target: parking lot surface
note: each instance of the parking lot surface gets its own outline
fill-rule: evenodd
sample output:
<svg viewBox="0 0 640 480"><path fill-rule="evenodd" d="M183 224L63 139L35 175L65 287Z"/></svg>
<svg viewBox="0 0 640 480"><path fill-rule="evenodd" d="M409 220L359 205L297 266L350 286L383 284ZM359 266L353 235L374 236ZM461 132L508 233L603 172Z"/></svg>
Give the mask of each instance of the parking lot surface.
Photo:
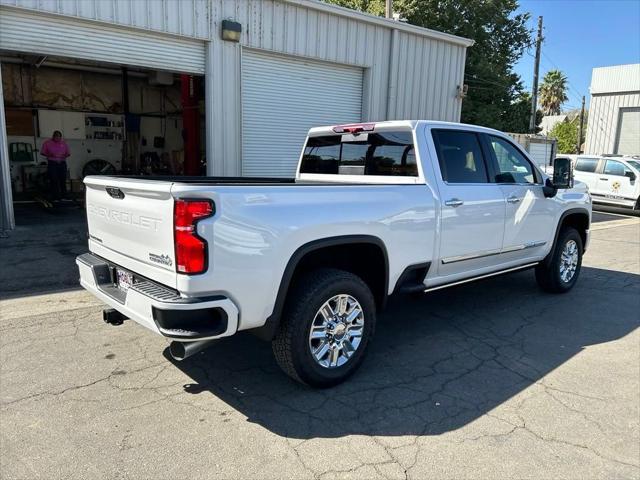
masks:
<svg viewBox="0 0 640 480"><path fill-rule="evenodd" d="M168 359L166 341L132 322L114 328L101 322L101 304L81 290L66 290L75 276L73 255L83 248L82 221L72 217L65 228L25 247L30 226L20 227L11 238L0 240L3 261L11 264L0 273L0 449L0 479L236 478L384 478L389 479L458 478L640 478L640 219L613 215L595 217L591 242L576 289L565 295L548 295L537 289L532 270L428 294L419 298L396 298L381 316L370 353L359 372L346 383L330 390L311 390L289 380L276 366L269 344L243 333L179 364Z"/></svg>

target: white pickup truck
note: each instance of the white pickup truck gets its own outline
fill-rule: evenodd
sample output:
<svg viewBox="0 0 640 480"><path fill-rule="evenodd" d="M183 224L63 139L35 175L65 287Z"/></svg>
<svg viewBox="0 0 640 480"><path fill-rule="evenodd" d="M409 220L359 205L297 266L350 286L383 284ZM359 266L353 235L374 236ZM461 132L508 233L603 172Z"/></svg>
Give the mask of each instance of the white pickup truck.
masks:
<svg viewBox="0 0 640 480"><path fill-rule="evenodd" d="M311 128L302 151L296 175L293 179L87 176L85 180L90 252L77 257L81 285L113 308L104 311L105 322L118 324L128 317L173 341L169 347L174 358L183 359L221 339L247 329L270 341L278 364L294 379L319 388L334 385L352 374L361 363L374 332L377 313L393 293L430 291L503 273L534 267L538 284L547 292L567 292L576 283L589 237L592 201L584 184L573 185L570 161L558 159L553 180L541 172L515 142L501 132L471 125L426 121L394 121Z"/></svg>

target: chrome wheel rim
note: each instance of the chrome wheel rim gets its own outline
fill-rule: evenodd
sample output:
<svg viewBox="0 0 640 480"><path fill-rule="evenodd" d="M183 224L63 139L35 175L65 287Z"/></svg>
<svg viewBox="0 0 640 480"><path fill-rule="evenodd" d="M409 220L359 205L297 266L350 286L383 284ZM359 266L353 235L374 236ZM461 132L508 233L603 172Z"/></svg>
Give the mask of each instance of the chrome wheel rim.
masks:
<svg viewBox="0 0 640 480"><path fill-rule="evenodd" d="M573 240L569 240L565 245L561 254L560 263L560 275L561 279L564 283L568 283L575 275L577 268L579 256L577 243Z"/></svg>
<svg viewBox="0 0 640 480"><path fill-rule="evenodd" d="M332 297L322 305L315 315L310 330L308 343L311 355L315 362L323 368L335 368L345 365L354 355L361 343L364 327L364 314L361 304L353 297L346 294L339 294Z"/></svg>

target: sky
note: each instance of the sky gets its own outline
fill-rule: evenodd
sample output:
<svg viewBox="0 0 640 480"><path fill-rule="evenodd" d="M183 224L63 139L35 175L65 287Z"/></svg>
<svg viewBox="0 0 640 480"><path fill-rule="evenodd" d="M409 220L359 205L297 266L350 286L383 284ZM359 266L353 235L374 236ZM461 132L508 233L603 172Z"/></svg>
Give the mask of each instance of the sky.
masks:
<svg viewBox="0 0 640 480"><path fill-rule="evenodd" d="M520 12L530 12L529 28L537 30L537 16L543 16L543 38L540 68L540 81L548 70L559 69L567 75L569 83L568 100L563 107L563 111L580 107L581 96L585 94L587 109L589 104L589 89L592 69L596 67L634 63L640 63L640 0L520 0ZM532 90L535 48L533 47L525 53L515 68L527 89Z"/></svg>

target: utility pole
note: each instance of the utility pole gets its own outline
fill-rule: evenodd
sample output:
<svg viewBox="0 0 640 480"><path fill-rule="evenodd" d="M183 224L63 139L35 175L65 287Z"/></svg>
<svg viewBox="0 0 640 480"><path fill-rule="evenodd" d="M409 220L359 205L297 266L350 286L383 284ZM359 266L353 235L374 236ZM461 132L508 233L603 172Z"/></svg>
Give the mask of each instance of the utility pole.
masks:
<svg viewBox="0 0 640 480"><path fill-rule="evenodd" d="M585 96L583 96L582 99L582 103L580 117L579 131L577 141L577 154L581 154L580 148L581 148L583 129L584 124L585 102Z"/></svg>
<svg viewBox="0 0 640 480"><path fill-rule="evenodd" d="M542 37L543 16L538 16L538 29L536 43L536 49L533 84L531 113L529 129L531 133L535 133L536 125L537 98L538 94L538 82L539 72L540 56Z"/></svg>
<svg viewBox="0 0 640 480"><path fill-rule="evenodd" d="M393 19L393 0L386 0L385 5L385 17L389 19Z"/></svg>

